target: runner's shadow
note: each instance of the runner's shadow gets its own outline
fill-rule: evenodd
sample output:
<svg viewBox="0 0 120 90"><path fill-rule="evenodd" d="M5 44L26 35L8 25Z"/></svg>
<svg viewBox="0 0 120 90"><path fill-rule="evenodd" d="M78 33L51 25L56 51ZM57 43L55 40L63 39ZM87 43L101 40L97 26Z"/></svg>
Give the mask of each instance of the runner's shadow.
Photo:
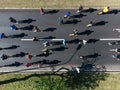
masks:
<svg viewBox="0 0 120 90"><path fill-rule="evenodd" d="M16 66L17 67L21 65L22 65L24 64L16 61L13 63L8 65L4 65L4 67L11 67Z"/></svg>
<svg viewBox="0 0 120 90"><path fill-rule="evenodd" d="M81 18L86 16L88 15L82 14L79 14L71 16L71 18Z"/></svg>
<svg viewBox="0 0 120 90"><path fill-rule="evenodd" d="M51 60L49 64L53 64L51 65L55 64L53 65L60 63L62 61L56 60L52 60L52 62Z"/></svg>
<svg viewBox="0 0 120 90"><path fill-rule="evenodd" d="M86 9L81 12L89 13L93 13L93 12L97 11L97 9L92 8Z"/></svg>
<svg viewBox="0 0 120 90"><path fill-rule="evenodd" d="M11 56L14 57L23 57L27 54L23 52L21 52L19 53Z"/></svg>
<svg viewBox="0 0 120 90"><path fill-rule="evenodd" d="M56 30L56 28L55 28L49 27L51 28L48 28L42 31L48 32L51 31L52 32Z"/></svg>
<svg viewBox="0 0 120 90"><path fill-rule="evenodd" d="M120 10L114 9L116 10L112 10L107 13L108 14L115 14L115 15L119 13L120 11Z"/></svg>
<svg viewBox="0 0 120 90"><path fill-rule="evenodd" d="M81 41L83 40L77 39L72 39L74 40L66 41L66 43L71 44L72 43L77 44Z"/></svg>
<svg viewBox="0 0 120 90"><path fill-rule="evenodd" d="M30 63L33 64L40 64L38 63L43 64L57 64L61 62L62 61L56 60L49 60L43 59L43 60L35 62Z"/></svg>
<svg viewBox="0 0 120 90"><path fill-rule="evenodd" d="M86 30L82 32L77 35L89 35L95 31L88 30Z"/></svg>
<svg viewBox="0 0 120 90"><path fill-rule="evenodd" d="M68 20L62 23L65 24L77 24L77 23L82 21L75 19L71 20Z"/></svg>
<svg viewBox="0 0 120 90"><path fill-rule="evenodd" d="M37 57L47 57L53 53L48 53L46 54L42 53L37 55L35 56Z"/></svg>
<svg viewBox="0 0 120 90"><path fill-rule="evenodd" d="M57 37L49 36L48 37L40 38L37 39L55 39Z"/></svg>
<svg viewBox="0 0 120 90"><path fill-rule="evenodd" d="M4 48L2 49L15 49L21 46L16 45L12 45L12 46Z"/></svg>
<svg viewBox="0 0 120 90"><path fill-rule="evenodd" d="M96 23L92 26L101 26L107 24L105 23L109 23L106 21L101 21Z"/></svg>
<svg viewBox="0 0 120 90"><path fill-rule="evenodd" d="M98 56L102 56L100 54L96 53L88 55L87 55L84 57L91 58L97 58Z"/></svg>
<svg viewBox="0 0 120 90"><path fill-rule="evenodd" d="M46 11L45 14L54 14L59 12L59 10L48 10L50 11Z"/></svg>
<svg viewBox="0 0 120 90"><path fill-rule="evenodd" d="M89 43L95 43L100 40L98 39L90 39L86 42Z"/></svg>
<svg viewBox="0 0 120 90"><path fill-rule="evenodd" d="M56 51L65 51L63 50L68 49L68 47L61 46L56 48L54 48L49 50Z"/></svg>
<svg viewBox="0 0 120 90"><path fill-rule="evenodd" d="M6 36L9 38L21 38L25 36L29 36L27 34L23 33L19 34L13 35Z"/></svg>
<svg viewBox="0 0 120 90"><path fill-rule="evenodd" d="M27 26L19 28L21 30L30 30L28 31L33 30L34 26L32 25L28 25L30 26Z"/></svg>
<svg viewBox="0 0 120 90"><path fill-rule="evenodd" d="M36 21L37 20L34 20L30 18L26 20L17 21L19 22L17 23L24 23L25 25L25 23L29 24Z"/></svg>

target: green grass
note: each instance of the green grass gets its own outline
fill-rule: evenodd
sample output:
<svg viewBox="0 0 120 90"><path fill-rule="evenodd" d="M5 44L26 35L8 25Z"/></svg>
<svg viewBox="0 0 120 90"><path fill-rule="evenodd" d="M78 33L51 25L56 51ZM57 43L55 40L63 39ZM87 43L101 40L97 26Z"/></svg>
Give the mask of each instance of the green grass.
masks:
<svg viewBox="0 0 120 90"><path fill-rule="evenodd" d="M0 90L120 90L120 85L119 87L120 79L120 73L102 73L95 72L97 73L84 73L76 74L72 73L68 74L57 74L51 75L29 74L10 74L0 75Z"/></svg>
<svg viewBox="0 0 120 90"><path fill-rule="evenodd" d="M112 8L120 8L120 0L0 0L0 8L41 8L39 7L48 8L78 8L80 4L87 8L89 7L102 8L105 6L109 6L108 5Z"/></svg>
<svg viewBox="0 0 120 90"><path fill-rule="evenodd" d="M68 74L58 75L59 74L53 75L48 75L32 74L10 74L0 75L0 90L88 90L86 89L93 90L120 90L120 85L119 87L120 79L120 73L86 73L74 74L70 73L72 74Z"/></svg>

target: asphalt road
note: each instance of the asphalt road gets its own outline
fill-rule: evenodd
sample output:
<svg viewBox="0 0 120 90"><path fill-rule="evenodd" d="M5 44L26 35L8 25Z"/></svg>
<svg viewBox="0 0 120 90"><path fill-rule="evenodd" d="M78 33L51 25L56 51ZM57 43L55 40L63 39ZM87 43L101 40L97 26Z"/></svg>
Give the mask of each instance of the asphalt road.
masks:
<svg viewBox="0 0 120 90"><path fill-rule="evenodd" d="M42 15L40 14L39 10L0 10L0 33L4 33L8 36L11 36L8 38L4 38L0 40L0 47L5 48L7 49L5 49L0 51L0 55L5 54L10 55L14 55L19 54L15 57L11 58L9 58L3 61L1 58L0 62L0 66L2 66L0 69L2 72L7 71L17 70L28 69L25 65L26 63L31 62L29 63L36 63L45 59L50 61L57 60L55 65L59 65L60 68L62 64L62 67L69 66L80 66L82 62L86 63L87 64L94 64L97 66L105 66L107 71L120 71L120 61L114 58L112 58L112 55L116 53L114 52L110 52L109 50L114 48L118 48L120 46L118 45L111 46L107 45L108 41L101 41L98 39L103 38L117 38L119 37L119 33L117 31L113 31L114 28L119 28L120 24L120 19L119 21L120 14L118 9L118 12L111 10L112 12L108 14L102 15L98 15L96 14L100 11L98 10L89 10L85 11L80 14L76 14L76 10L70 10L66 9L68 10L61 10L56 11L50 10L45 10L46 14ZM66 40L66 44L65 49L58 49L62 46L63 48L63 45L58 45L50 46L48 48L53 50L52 55L51 53L48 57L42 56L34 57L29 61L26 58L25 53L29 53L32 55L39 55L42 53L43 45L43 41L21 41L21 39L27 39L32 38L35 37L44 39L47 38L52 37L56 39L64 39ZM10 16L15 18L18 21L23 21L24 19L24 22L19 24L15 24L19 29L15 31L10 30L10 25L12 25L12 23L10 23L8 19ZM71 19L64 19L64 24L60 25L57 24L58 17L63 17L66 12L66 11L70 11L71 13ZM85 60L79 58L80 55L92 55L95 53L100 54L94 58L89 58ZM78 37L70 37L68 34L73 33L73 29L77 29L80 33ZM81 48L75 39L81 40L85 40L89 41L86 45L82 45ZM96 23L97 21L97 25L90 27L86 27L86 26L91 20L95 20ZM45 30L42 32L33 32L32 28L35 25L42 30ZM19 67L14 66L15 61L22 63ZM88 40L93 39L97 42L92 42ZM35 64L31 68L35 68L38 66ZM11 48L9 47L13 45L15 45Z"/></svg>

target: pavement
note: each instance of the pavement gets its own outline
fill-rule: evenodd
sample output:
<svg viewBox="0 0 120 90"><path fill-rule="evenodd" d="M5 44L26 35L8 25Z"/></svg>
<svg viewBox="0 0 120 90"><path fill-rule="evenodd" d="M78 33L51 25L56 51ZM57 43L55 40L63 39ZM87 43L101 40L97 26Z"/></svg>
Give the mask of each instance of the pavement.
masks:
<svg viewBox="0 0 120 90"><path fill-rule="evenodd" d="M93 71L97 70L102 71L104 68L104 71L120 71L120 61L112 57L113 54L116 54L116 52L110 52L109 50L114 48L118 48L119 46L120 45L109 46L107 43L111 41L102 41L99 39L104 38L119 38L119 34L117 31L113 31L113 29L118 28L119 28L120 24L119 25L120 21L119 19L120 15L119 10L110 10L112 11L108 14L102 15L97 15L97 13L101 10L91 9L86 10L80 14L76 14L76 10L72 9L61 10L56 10L48 9L50 10L45 10L46 14L42 15L40 14L39 10L26 9L22 10L16 9L18 10L8 9L10 10L4 9L6 10L2 9L0 11L0 33L5 33L10 38L4 38L0 40L0 47L6 49L0 50L0 55L5 54L9 55L13 55L16 57L12 57L5 60L0 59L0 72L25 72L30 71L34 72L39 71L68 71L74 69L71 67L80 67L80 70L84 62L85 65L90 64L95 66L95 69L91 69L91 71ZM43 41L21 41L21 39L30 39L34 37L36 37L40 39L65 39L66 41L66 45L59 44L52 46L47 47L52 50L52 54L46 57L44 56L40 56L43 52L42 53L43 45ZM23 22L19 24L15 24L19 29L14 31L10 30L10 25L11 27L12 23L10 23L8 19L9 17L13 17L18 21L23 21ZM57 21L59 17L63 17L65 15L66 11L70 11L71 13L71 19L64 19L64 24L60 25L58 25ZM73 33L73 29L78 29L79 33L78 37L70 37L69 34ZM52 64L42 64L41 68L37 69L37 64L43 61L44 60L45 60L49 62L52 62ZM36 55L39 57L33 57L29 62L26 58L26 57L25 53L29 53L32 55ZM81 55L93 55L93 57L86 60L80 59L79 56ZM86 25L92 20L96 20L94 21L98 23L94 26L90 27L86 27ZM34 25L39 26L37 27L44 31L42 32L33 32L33 27ZM82 44L83 45L78 44L78 41L83 40L83 39L88 41L88 43L84 45ZM26 63L32 63L33 65L29 67L25 67Z"/></svg>

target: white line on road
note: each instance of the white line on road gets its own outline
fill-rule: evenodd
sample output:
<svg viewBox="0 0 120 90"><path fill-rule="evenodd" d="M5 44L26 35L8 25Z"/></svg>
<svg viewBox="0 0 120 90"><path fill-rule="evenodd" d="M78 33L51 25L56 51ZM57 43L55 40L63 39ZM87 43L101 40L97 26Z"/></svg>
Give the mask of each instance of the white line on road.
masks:
<svg viewBox="0 0 120 90"><path fill-rule="evenodd" d="M104 41L112 41L110 40L115 41L120 41L120 38L102 38L99 40Z"/></svg>
<svg viewBox="0 0 120 90"><path fill-rule="evenodd" d="M38 40L42 40L55 41L61 41L66 39L36 39ZM33 39L21 39L21 41L33 41Z"/></svg>

